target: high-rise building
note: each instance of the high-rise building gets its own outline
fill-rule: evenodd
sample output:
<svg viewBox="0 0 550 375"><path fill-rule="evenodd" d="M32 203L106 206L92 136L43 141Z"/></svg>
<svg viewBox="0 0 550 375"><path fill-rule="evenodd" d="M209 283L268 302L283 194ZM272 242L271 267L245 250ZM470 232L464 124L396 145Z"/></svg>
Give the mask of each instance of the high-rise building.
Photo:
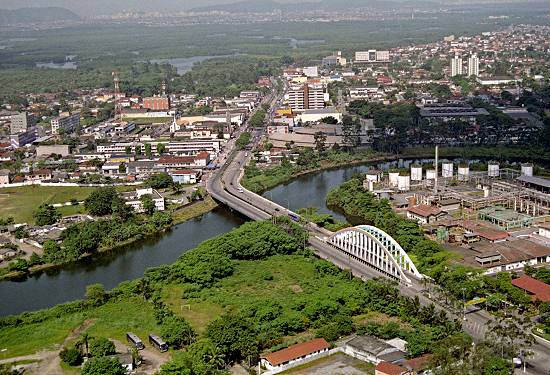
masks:
<svg viewBox="0 0 550 375"><path fill-rule="evenodd" d="M27 130L35 125L34 119L28 112L22 112L11 116L10 134L17 134L26 132Z"/></svg>
<svg viewBox="0 0 550 375"><path fill-rule="evenodd" d="M462 75L463 73L462 58L459 56L455 56L451 61L451 76L453 77L458 75Z"/></svg>
<svg viewBox="0 0 550 375"><path fill-rule="evenodd" d="M468 76L479 76L479 59L475 53L468 58Z"/></svg>
<svg viewBox="0 0 550 375"><path fill-rule="evenodd" d="M303 85L290 87L286 95L290 107L294 110L317 109L325 108L325 94L323 85L319 84L307 84Z"/></svg>
<svg viewBox="0 0 550 375"><path fill-rule="evenodd" d="M70 133L74 131L76 127L80 126L80 113L75 113L73 114L68 114L62 115L51 120L51 124L52 134L56 135L60 133L61 130L66 133Z"/></svg>

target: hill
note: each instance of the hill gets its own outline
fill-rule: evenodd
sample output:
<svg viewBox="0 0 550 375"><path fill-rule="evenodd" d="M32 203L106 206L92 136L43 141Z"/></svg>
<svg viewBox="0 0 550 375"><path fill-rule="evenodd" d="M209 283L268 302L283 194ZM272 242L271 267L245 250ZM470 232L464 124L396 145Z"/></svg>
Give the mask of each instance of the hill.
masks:
<svg viewBox="0 0 550 375"><path fill-rule="evenodd" d="M0 25L25 24L31 23L46 22L72 20L78 20L80 17L73 12L67 9L59 7L32 7L30 8L20 8L11 10L9 9L0 9Z"/></svg>

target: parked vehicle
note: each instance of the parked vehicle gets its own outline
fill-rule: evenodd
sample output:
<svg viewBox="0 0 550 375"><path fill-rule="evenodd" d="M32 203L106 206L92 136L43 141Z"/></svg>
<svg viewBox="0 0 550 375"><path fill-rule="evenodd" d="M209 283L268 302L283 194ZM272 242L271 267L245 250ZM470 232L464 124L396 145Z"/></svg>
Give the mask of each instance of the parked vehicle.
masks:
<svg viewBox="0 0 550 375"><path fill-rule="evenodd" d="M168 345L159 337L153 334L149 334L149 343L155 347L161 352L166 352L168 349Z"/></svg>
<svg viewBox="0 0 550 375"><path fill-rule="evenodd" d="M145 348L145 347L141 339L136 335L134 333L128 332L126 335L127 341L131 344L137 348L135 349L141 350Z"/></svg>

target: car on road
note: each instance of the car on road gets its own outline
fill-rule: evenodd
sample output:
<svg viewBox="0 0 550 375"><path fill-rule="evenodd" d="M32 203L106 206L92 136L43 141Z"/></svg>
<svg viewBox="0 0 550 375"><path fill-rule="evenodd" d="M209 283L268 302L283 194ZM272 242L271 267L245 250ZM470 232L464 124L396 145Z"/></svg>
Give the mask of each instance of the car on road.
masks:
<svg viewBox="0 0 550 375"><path fill-rule="evenodd" d="M240 188L237 190L241 193L242 193L245 191L241 188Z"/></svg>

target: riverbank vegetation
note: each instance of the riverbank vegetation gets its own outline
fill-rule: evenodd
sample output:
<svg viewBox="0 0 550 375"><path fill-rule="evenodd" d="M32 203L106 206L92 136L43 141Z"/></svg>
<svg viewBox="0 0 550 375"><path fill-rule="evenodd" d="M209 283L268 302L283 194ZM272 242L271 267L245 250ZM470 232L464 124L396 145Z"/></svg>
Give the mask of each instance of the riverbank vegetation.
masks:
<svg viewBox="0 0 550 375"><path fill-rule="evenodd" d="M486 297L489 301L489 305L498 308L502 302L524 307L530 306L530 299L519 289L514 287L511 282L511 275L507 273L501 273L494 277L483 276L481 269L469 267L458 264L459 256L446 250L438 243L427 238L416 221L407 219L395 213L387 199L379 199L362 187L362 176L357 176L330 191L327 197L327 205L336 210L343 212L351 223L355 225L362 224L374 225L392 236L403 248L411 258L419 271L433 278L442 289L442 294L455 300L472 299L476 297Z"/></svg>
<svg viewBox="0 0 550 375"><path fill-rule="evenodd" d="M262 167L255 161L251 161L245 168L245 173L240 183L249 190L258 193L265 191L280 184L287 182L296 177L305 174L325 169L335 168L340 166L385 160L388 154L378 153L370 150L353 152L347 152L334 148L321 152L315 152L311 148L292 150L299 155L292 164L287 158L283 158L282 162L278 165L269 167Z"/></svg>
<svg viewBox="0 0 550 375"><path fill-rule="evenodd" d="M372 280L365 283L325 261L317 258L302 246L307 235L298 225L281 218L277 225L270 222L250 222L223 235L202 243L197 248L186 253L175 263L148 270L142 279L122 283L110 292L103 292L100 287L90 287L85 300L72 302L49 309L0 319L0 346L9 349L0 354L2 358L33 353L61 342L67 334L86 321L90 327L87 331L90 335L122 340L126 331L132 331L143 337L152 331L170 339L175 348L187 347L187 351L175 354L173 362L164 366L160 374L172 374L169 369L192 369L191 373L206 374L196 369L202 360L194 352L203 347L211 348L223 359L214 366L221 369L227 364L240 361L254 363L262 351L279 349L297 341L317 336L331 341L354 331L367 332L384 337L394 334L409 341L409 350L413 356L430 351L436 342L460 331L460 324L449 321L443 313L436 312L433 306L421 307L417 301L400 295L390 282ZM366 314L373 314L381 319L360 319ZM175 332L181 332L177 337L167 337ZM384 322L383 316L394 317Z"/></svg>

